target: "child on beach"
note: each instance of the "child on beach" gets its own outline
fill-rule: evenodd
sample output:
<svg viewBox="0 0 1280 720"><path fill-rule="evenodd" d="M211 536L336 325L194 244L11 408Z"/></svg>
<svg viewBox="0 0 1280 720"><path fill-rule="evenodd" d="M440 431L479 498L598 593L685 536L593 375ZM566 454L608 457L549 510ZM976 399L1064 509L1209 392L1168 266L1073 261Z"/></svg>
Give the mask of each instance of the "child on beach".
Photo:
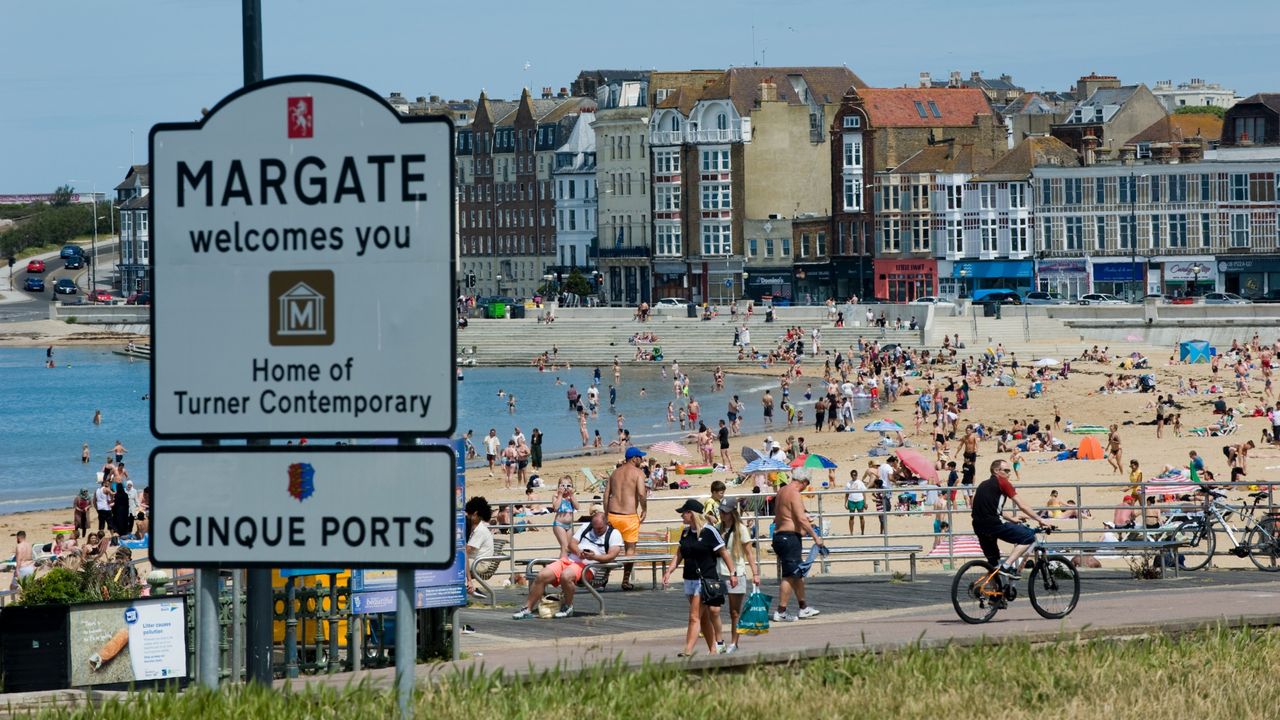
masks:
<svg viewBox="0 0 1280 720"><path fill-rule="evenodd" d="M675 422L675 418L674 409L673 403L669 402L667 408L667 421L669 424Z"/></svg>
<svg viewBox="0 0 1280 720"><path fill-rule="evenodd" d="M568 545L575 514L578 509L575 498L572 477L565 474L560 480L555 506L555 516L553 522L553 532L560 546L560 559L567 558L569 550Z"/></svg>

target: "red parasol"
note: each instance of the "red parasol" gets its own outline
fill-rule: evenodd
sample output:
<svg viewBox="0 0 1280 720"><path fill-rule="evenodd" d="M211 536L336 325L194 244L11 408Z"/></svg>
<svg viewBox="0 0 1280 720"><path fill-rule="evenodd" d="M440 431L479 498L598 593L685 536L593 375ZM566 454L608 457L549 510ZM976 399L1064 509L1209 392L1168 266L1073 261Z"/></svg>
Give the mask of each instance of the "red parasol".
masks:
<svg viewBox="0 0 1280 720"><path fill-rule="evenodd" d="M895 452L903 465L915 475L931 483L938 483L937 471L930 460L917 451L909 449L899 449Z"/></svg>

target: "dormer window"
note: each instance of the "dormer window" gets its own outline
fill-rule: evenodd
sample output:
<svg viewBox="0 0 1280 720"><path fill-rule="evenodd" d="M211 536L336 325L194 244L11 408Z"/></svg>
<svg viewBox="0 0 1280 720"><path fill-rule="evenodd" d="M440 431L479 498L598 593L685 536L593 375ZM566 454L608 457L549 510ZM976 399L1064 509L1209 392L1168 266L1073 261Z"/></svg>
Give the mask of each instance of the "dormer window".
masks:
<svg viewBox="0 0 1280 720"><path fill-rule="evenodd" d="M842 126L845 129L856 129L861 127L861 118L857 115L847 115L843 117Z"/></svg>

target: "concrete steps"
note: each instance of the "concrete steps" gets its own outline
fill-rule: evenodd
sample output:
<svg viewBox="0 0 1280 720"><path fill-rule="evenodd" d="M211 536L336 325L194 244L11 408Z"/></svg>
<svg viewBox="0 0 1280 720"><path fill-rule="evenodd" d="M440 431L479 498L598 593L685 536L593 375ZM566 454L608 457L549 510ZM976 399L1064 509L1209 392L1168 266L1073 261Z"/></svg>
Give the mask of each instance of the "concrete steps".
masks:
<svg viewBox="0 0 1280 720"><path fill-rule="evenodd" d="M559 320L547 326L534 320L471 320L467 328L458 332L459 351L463 358L474 358L477 365L527 365L541 352L558 348L560 358L567 358L576 364L610 364L616 356L622 363L635 363L635 346L628 341L636 332L652 332L658 336L657 345L663 349L664 361L704 365L729 365L738 363L733 342L735 324L719 319L708 321L684 318L667 318L642 324L630 320L573 318ZM861 338L876 339L883 343L895 342L912 347L921 345L921 332L823 326L822 350L846 350ZM765 323L758 318L750 322L751 343L759 352L768 352L778 345L788 326L781 322ZM802 325L806 331L806 352L810 350L809 325Z"/></svg>

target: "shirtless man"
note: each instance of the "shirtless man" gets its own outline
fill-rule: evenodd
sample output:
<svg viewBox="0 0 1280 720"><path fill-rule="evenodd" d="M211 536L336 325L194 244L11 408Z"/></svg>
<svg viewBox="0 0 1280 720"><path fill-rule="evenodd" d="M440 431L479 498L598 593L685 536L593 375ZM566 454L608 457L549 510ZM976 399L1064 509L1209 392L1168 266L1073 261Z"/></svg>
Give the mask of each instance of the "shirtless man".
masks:
<svg viewBox="0 0 1280 720"><path fill-rule="evenodd" d="M761 400L763 411L764 422L768 426L772 426L773 421L774 399L769 390L766 390Z"/></svg>
<svg viewBox="0 0 1280 720"><path fill-rule="evenodd" d="M772 615L774 622L788 622L817 616L820 611L807 605L805 600L804 579L799 568L802 556L801 531L811 536L817 545L822 546L824 541L815 531L805 510L801 492L809 485L807 475L796 474L792 480L778 490L775 501L775 528L772 540L772 547L780 565L782 578L778 610ZM787 614L788 597L794 593L800 609L796 615Z"/></svg>
<svg viewBox="0 0 1280 720"><path fill-rule="evenodd" d="M14 575L10 587L10 591L19 589L19 581L35 574L35 566L33 552L31 544L27 542L25 530L16 532L15 563Z"/></svg>
<svg viewBox="0 0 1280 720"><path fill-rule="evenodd" d="M640 467L646 453L635 447L630 447L626 450L624 463L614 470L605 487L603 502L609 525L620 532L624 545L624 556L636 555L640 528L647 515L645 477ZM631 584L633 564L626 564L621 588L625 591L634 590L635 586Z"/></svg>
<svg viewBox="0 0 1280 720"><path fill-rule="evenodd" d="M960 444L963 455L963 461L962 465L972 465L976 467L977 456L978 436L973 425L966 425L965 434Z"/></svg>

